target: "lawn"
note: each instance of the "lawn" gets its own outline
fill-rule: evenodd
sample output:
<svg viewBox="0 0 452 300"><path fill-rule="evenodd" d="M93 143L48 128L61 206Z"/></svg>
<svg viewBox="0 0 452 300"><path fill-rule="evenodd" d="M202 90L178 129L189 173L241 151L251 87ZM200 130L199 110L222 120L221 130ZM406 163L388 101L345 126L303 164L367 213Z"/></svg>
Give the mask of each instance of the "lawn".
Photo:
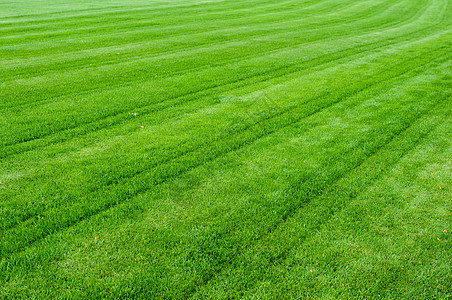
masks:
<svg viewBox="0 0 452 300"><path fill-rule="evenodd" d="M452 2L448 0L211 0L118 0L114 1L0 0L0 299L88 299L113 298L174 299L357 299L452 299Z"/></svg>

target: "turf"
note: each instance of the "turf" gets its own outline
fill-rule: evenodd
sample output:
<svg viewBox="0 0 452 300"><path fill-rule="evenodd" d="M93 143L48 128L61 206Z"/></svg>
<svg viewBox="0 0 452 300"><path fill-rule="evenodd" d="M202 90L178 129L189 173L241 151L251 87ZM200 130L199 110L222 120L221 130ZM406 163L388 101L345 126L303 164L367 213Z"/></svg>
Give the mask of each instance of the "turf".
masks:
<svg viewBox="0 0 452 300"><path fill-rule="evenodd" d="M222 299L341 298L452 299L452 155L451 80L452 8L449 0L271 0L75 1L37 0L0 2L0 299L33 298L85 299L89 298Z"/></svg>

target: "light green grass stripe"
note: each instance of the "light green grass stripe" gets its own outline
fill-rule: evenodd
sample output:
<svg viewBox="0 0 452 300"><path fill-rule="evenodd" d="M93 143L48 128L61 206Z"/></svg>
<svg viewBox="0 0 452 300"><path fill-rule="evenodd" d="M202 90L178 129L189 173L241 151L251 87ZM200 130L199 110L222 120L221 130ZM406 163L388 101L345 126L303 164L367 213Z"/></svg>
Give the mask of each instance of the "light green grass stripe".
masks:
<svg viewBox="0 0 452 300"><path fill-rule="evenodd" d="M199 296L207 294L206 290L215 290L215 285L228 286L227 294L236 296L246 289L256 292L253 287L248 281L246 287L240 284L244 278L251 278L257 283L270 279L277 280L281 266L287 264L288 257L297 249L314 247L315 237L324 229L331 228L330 221L346 210L348 205L370 189L409 153L418 147L418 144L429 138L430 133L443 124L450 118L451 108L446 99L437 107L415 122L394 137L386 144L347 174L336 181L324 181L323 189L318 198L313 195L296 192L296 198L303 204L293 203L301 206L275 228L270 228L268 236L260 237L257 244L247 248L240 257L235 257L236 263L229 263L234 267L227 269L222 269L220 274L216 274L206 288L200 287ZM272 265L264 272L261 278L254 278L252 273ZM300 186L294 187L303 191L303 186L312 186L311 177ZM359 150L353 149L353 156L359 157ZM253 259L256 252L260 253L260 260ZM313 261L308 255L303 257L308 261ZM340 159L336 158L333 164L338 164ZM340 156L346 156L350 154L342 152ZM216 282L216 278L226 283ZM304 244L312 245L304 248Z"/></svg>
<svg viewBox="0 0 452 300"><path fill-rule="evenodd" d="M82 60L84 64L81 66L88 66L93 63L97 65L108 64L115 64L131 58L135 60L140 59L141 63L147 62L142 57L147 57L150 55L159 57L166 54L170 54L192 51L200 46L204 48L208 45L222 46L226 46L230 43L236 43L242 40L243 36L246 32L247 39L265 37L266 40L275 39L280 43L274 43L273 47L285 41L294 39L304 35L310 33L310 41L313 27L316 31L320 31L320 25L317 20L313 26L307 26L308 18L301 18L299 15L298 19L302 19L303 30L298 30L294 33L294 20L289 21L284 16L284 22L290 25L282 28L280 20L271 25L261 23L262 21L260 17L254 35L252 31L242 32L240 37L229 36L225 36L218 32L215 33L216 39L212 38L212 32L208 32L209 39L201 43L199 36L196 36L196 43L192 42L189 46L185 45L183 49L175 49L174 42L170 43L171 47L166 46L162 42L168 43L168 36L162 40L154 38L150 41L143 41L125 44L116 45L112 47L104 47L97 49L85 49L77 52L71 51L71 55L53 54L52 56L38 57L34 57L32 61L29 59L15 59L6 61L3 70L6 74L10 74L13 67L14 74L20 74L27 71L27 74L33 74L34 68L42 73L44 66L47 74L50 62L54 60L60 63L59 69L62 68L61 63L65 60ZM346 25L359 20L370 23L372 17L384 18L387 27L389 19L387 15L390 11L385 6L376 11L374 10L369 11L367 6L366 10L370 14L363 16L362 12L354 12L355 15L359 15L359 19L348 16ZM331 26L335 23L344 22L341 16L334 20L330 18L324 26ZM122 55L117 58L106 58L108 54L116 53L120 50ZM282 33L285 37L282 39L281 33L277 34L273 33L283 29L287 29ZM341 34L336 26L335 36L340 36ZM33 69L30 69L30 65L34 60L36 64ZM195 39L191 34L183 38ZM24 65L24 72L19 69L20 65ZM384 10L385 14L378 14L380 9ZM100 55L92 56L94 50L94 53L100 52ZM400 21L400 16L398 16L396 21ZM303 37L303 43L308 41ZM89 52L89 56L88 62L86 57ZM231 26L230 25L230 20L225 21ZM126 56L133 53L132 57ZM137 54L142 52L146 53L139 55ZM417 11L410 11L411 14ZM94 60L97 58L103 61ZM311 27L310 31L305 31ZM350 30L346 33L350 34ZM10 64L10 68L6 67Z"/></svg>
<svg viewBox="0 0 452 300"><path fill-rule="evenodd" d="M0 298L240 298L332 298L419 297L427 299L450 296L450 238L446 230L450 225L449 184L450 126L450 4L448 0L410 1L357 1L353 0L269 1L133 1L59 3L36 0L22 4L0 3L0 31L10 35L0 37L0 57L5 61L0 84L0 233ZM92 62L117 46L130 47L128 51L89 67ZM146 53L152 37L162 46ZM154 77L154 64L167 75ZM35 7L36 16L22 10ZM100 22L117 22L117 28ZM22 37L16 34L29 28Z"/></svg>
<svg viewBox="0 0 452 300"><path fill-rule="evenodd" d="M36 261L36 254L31 256L30 255L30 259L31 257L35 257L33 259L33 261ZM143 279L148 278L150 277L143 277ZM50 254L48 253L46 254L44 255L46 255ZM195 279L197 278L193 279L193 280L197 280ZM137 290L139 287L138 285ZM149 282L146 283L149 284ZM178 294L173 294L176 295ZM175 282L174 284L176 284ZM174 290L173 292L175 292ZM85 225L85 227L86 227L86 226ZM43 252L43 254L44 254L44 253ZM149 270L148 269L148 271L149 271ZM19 272L19 274L20 274L20 273ZM135 279L136 279L136 278L135 277ZM135 282L136 282L136 281L135 280ZM169 282L168 281L168 283L169 283ZM136 285L135 284L135 286L136 286Z"/></svg>
<svg viewBox="0 0 452 300"><path fill-rule="evenodd" d="M365 87L367 83L363 82L352 89L357 89L353 92L348 91L344 94L334 94L332 99L322 101L318 100L310 105L291 108L288 113L280 113L267 124L263 123L250 127L250 131L239 132L234 136L228 136L228 145L221 140L213 141L205 144L206 148L197 149L192 152L188 150L184 156L184 150L180 150L183 154L172 161L163 164L162 162L154 168L147 170L146 164L141 163L137 164L130 164L129 167L123 166L124 174L120 175L121 181L111 178L105 184L110 187L103 191L93 191L92 196L99 199L106 199L111 196L112 198L106 202L106 208L119 202L123 201L141 190L166 181L170 178L191 169L195 167L200 163L204 163L213 159L220 155L224 155L223 151L234 151L239 148L250 143L249 138L255 136L260 137L268 131L272 132L279 127L278 123L282 121L285 126L292 123L297 118L297 114L311 114L310 111L314 112L328 106L349 94L355 93ZM6 241L2 243L4 247L16 247L24 244L25 240L20 241L17 237L23 235L19 232L26 230L28 238L30 237L30 233L27 228L29 224L36 228L38 236L47 231L52 231L55 225L49 225L56 221L62 224L71 224L78 218L74 219L73 218L84 211L89 207L94 207L89 209L90 210L97 213L99 207L103 205L99 202L93 201L76 191L77 195L70 196L66 187L66 196L56 201L65 205L72 214L67 214L73 221L58 220L47 216L37 222L41 224L37 228L33 225L38 219L33 218L21 224L21 229L15 228L11 231L5 232ZM71 197L79 198L74 207L70 207ZM56 208L45 212L56 212L61 213L61 208ZM416 59L411 58L411 63L419 63ZM2 253L8 252L7 248L3 248ZM144 168L137 172L136 167ZM15 236L14 240L8 237ZM369 74L370 78L374 77Z"/></svg>

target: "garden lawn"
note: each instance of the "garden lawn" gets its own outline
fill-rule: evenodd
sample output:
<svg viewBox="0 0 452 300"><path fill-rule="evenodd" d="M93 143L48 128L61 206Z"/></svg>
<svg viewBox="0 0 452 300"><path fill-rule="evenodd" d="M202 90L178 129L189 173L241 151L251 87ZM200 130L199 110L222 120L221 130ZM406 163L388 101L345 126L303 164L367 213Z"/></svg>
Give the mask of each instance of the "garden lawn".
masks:
<svg viewBox="0 0 452 300"><path fill-rule="evenodd" d="M452 2L448 0L230 0L114 1L0 0L0 299L73 299L126 298L163 299L282 299L286 298L333 299L372 298L407 299L452 299L452 83Z"/></svg>

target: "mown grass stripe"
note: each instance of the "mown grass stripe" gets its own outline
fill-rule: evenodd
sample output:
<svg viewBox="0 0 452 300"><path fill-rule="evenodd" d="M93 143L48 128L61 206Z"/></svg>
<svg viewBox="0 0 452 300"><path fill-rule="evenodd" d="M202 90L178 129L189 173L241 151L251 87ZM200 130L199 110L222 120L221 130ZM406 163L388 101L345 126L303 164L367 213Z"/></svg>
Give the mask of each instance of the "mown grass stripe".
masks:
<svg viewBox="0 0 452 300"><path fill-rule="evenodd" d="M247 20L256 15L264 16L273 15L286 12L299 12L301 7L302 10L312 10L314 7L316 12L322 12L323 9L339 8L354 5L351 3L335 3L330 0L328 1L321 1L298 3L292 8L281 8L281 3L276 4L273 2L266 6L256 4L252 10L239 6L241 3L232 3L227 7L221 7L217 5L209 14L214 15L210 19L203 19L207 21L214 21L234 17L230 20L241 19ZM147 9L141 10L134 9L128 12L122 9L117 13L111 13L116 16L121 20L130 20L132 16L135 16L148 19L149 18L166 21L170 18L182 19L185 24L189 24L202 15L198 14L194 15L192 11L185 14L188 16L184 16L178 11L173 11L166 9L154 9L148 6ZM51 19L40 22L42 27L36 27L40 32L43 29L48 29L50 24L55 26L49 28L55 28L61 30L60 25L71 25L75 21L81 25L97 25L99 21L105 18L116 20L113 18L109 18L110 14L107 10L103 10L101 14L97 15L78 15L73 18L67 16L57 19ZM12 30L29 29L33 29L28 27L21 28L15 24L11 24ZM170 22L165 26L164 30L170 29L174 27L174 23ZM197 9L199 13L207 10L206 5ZM8 23L2 25L8 27ZM178 23L177 27L182 26ZM271 9L268 7L274 7Z"/></svg>
<svg viewBox="0 0 452 300"><path fill-rule="evenodd" d="M72 25L77 21L77 30L108 28L114 28L114 24L103 24L99 21L107 18L117 24L124 24L129 25L133 21L141 21L137 23L141 25L152 24L160 24L164 21L169 23L165 25L165 30L169 30L182 27L180 24L175 25L167 20L175 17L179 20L183 20L183 23L187 25L195 23L196 18L193 16L200 17L207 14L212 15L209 19L203 18L206 21L217 21L221 22L226 18L231 22L239 19L244 21L251 20L256 16L261 16L261 17L283 13L295 12L299 12L308 8L308 2L300 3L294 8L281 10L281 3L275 4L274 2L264 7L253 7L252 14L241 9L236 3L231 7L224 7L216 6L212 12L202 15L189 12L188 18L183 18L179 11L173 13L169 16L167 11L151 9L126 11L122 9L112 18L112 14L105 10L100 14L94 16L90 15L78 15L73 18L69 17L65 17L58 19L52 19L40 22L40 25L25 25L21 27L16 24L4 24L0 25L0 31L4 31L13 33L17 31L19 33L24 30L28 31L24 34L31 34L35 31L43 34L49 31L53 33L66 32L61 27ZM326 2L321 3L317 1L315 7L322 3L323 9L334 9L341 8L341 4ZM206 11L206 7L204 6L197 11ZM322 12L318 7L315 12ZM275 8L269 10L270 6ZM351 5L349 2L344 5Z"/></svg>
<svg viewBox="0 0 452 300"><path fill-rule="evenodd" d="M176 25L173 29L169 28L164 30L156 28L155 32L148 29L141 29L133 34L129 32L121 32L119 30L123 27L115 28L114 32L107 38L103 34L98 35L105 38L101 39L97 36L90 36L94 40L87 46L91 49L98 45L105 47L107 41L109 46L121 44L126 43L131 40L136 42L137 38L140 40L162 38L179 41L185 37L189 39L190 35L193 39L197 38L198 40L203 36L207 36L212 37L214 32L223 33L222 35L229 34L235 30L233 29L246 29L249 27L242 24L244 23L239 20L235 26L239 26L241 28L234 28L230 20L223 20L224 24L223 28L216 22L210 25L213 29L203 28L199 28L194 22L192 26L184 25ZM39 49L46 53L50 50L63 53L67 52L68 46L64 44L50 49L44 44L44 48L40 47L33 42L33 56L40 54ZM71 40L71 53L75 50L86 50L87 48L86 39L77 39L75 40ZM260 23L257 17L253 15L252 19L256 19L254 25L250 29L257 25ZM20 49L18 41L14 41L15 49ZM20 52L16 51L14 58L17 58ZM277 22L279 19L273 20L270 18L269 22ZM279 18L280 24L286 24L283 20ZM269 25L261 25L261 27L265 28ZM114 36L121 36L121 40L120 40ZM30 50L30 44L25 48ZM333 9L330 7L325 7L325 9ZM23 41L28 45L28 40ZM294 16L295 20L300 17ZM47 39L41 42L46 43ZM144 36L143 32L147 32ZM127 33L127 37L123 35ZM170 19L174 20L174 17Z"/></svg>
<svg viewBox="0 0 452 300"><path fill-rule="evenodd" d="M5 62L0 88L0 157L0 297L19 298L23 295L39 298L101 298L105 297L218 298L300 296L326 298L340 295L369 297L414 295L421 288L419 279L408 289L398 270L425 274L419 278L443 278L420 294L432 298L447 290L448 235L436 233L449 227L446 198L449 193L444 158L448 156L446 124L450 118L450 53L450 6L448 0L408 1L313 0L276 2L267 0L231 1L166 1L140 2L88 3L82 12L79 4L38 0L34 2L2 5L4 17L0 17L0 31L7 34L0 39L0 51ZM428 214L413 222L427 229L415 232L426 251L406 254L423 258L424 265L415 266L396 260L409 234L402 233L396 252L381 238L367 239L381 244L382 249L352 258L346 241L337 238L329 245L315 245L324 235L338 223L345 232L354 225L336 222L341 214L353 223L359 221L354 199L364 199L376 209L379 199L370 193L383 187L380 179L422 141L423 150L411 158L422 163L405 178L413 181L412 192L424 200ZM376 269L382 281L358 292L347 291L338 284L362 285ZM109 58L91 69L89 63L116 47L132 47L121 56ZM158 38L159 48L146 53L151 38ZM434 130L434 145L426 149L426 138ZM388 265L378 258L378 254L391 255ZM381 290L382 284L398 290L396 294ZM37 14L23 14L26 7L35 7ZM352 263L334 257L335 253L343 253ZM117 28L97 22L101 20L116 22ZM28 27L30 31L22 39L16 34ZM312 263L297 257L311 253ZM375 264L372 270L353 263ZM309 273L307 268L314 265L321 272ZM371 234L373 225L363 229L366 236ZM342 272L340 267L350 267L351 274ZM52 4L46 8L35 5L45 2ZM153 71L168 73L154 78ZM396 266L395 274L385 266ZM364 280L356 274L364 269ZM63 57L64 53L74 53L74 57Z"/></svg>
<svg viewBox="0 0 452 300"><path fill-rule="evenodd" d="M153 42L115 45L115 47L106 47L115 53L114 49L119 47L123 48L126 47L129 49L134 45L138 45L143 48L146 53L141 55L134 54L133 58L136 60L139 59L145 59L149 56L149 52L157 51L153 49L158 49L158 56L152 53L152 57L160 57L166 54L187 52L208 45L212 45L213 42L210 38L208 41L200 43L199 38L197 43L181 49L174 49L174 44L169 48L170 50L164 49L160 46L154 46L153 48L149 48L150 44L154 45L158 42L154 38ZM124 51L122 51L121 59L116 62L110 59L104 63L93 60L96 58L104 60L106 55L105 50L103 50L101 54L95 57L90 56L90 60L87 62L85 58L87 49L85 49L78 52L82 54L83 60L80 62L84 63L79 67L84 67L89 66L89 63L96 62L96 66L105 65L112 65L120 63L124 61ZM332 20L328 20L325 26L331 26L336 23L349 24L365 19L369 23L369 17L377 15L382 10L386 7L383 7L378 10L371 10L368 15L363 15L356 11L354 15L359 15L359 19L348 17L345 23L339 18L334 22ZM281 34L286 39L295 33L286 31L281 33L268 35L268 33L262 33L264 27L260 24L261 20L257 25L259 26L257 31L255 33L247 32L248 38L266 37L266 39L277 38L281 39ZM24 71L19 71L18 66L24 59L18 59L9 61L8 63L5 60L5 67L2 71L7 72L6 65L12 65L9 69L13 68L15 74L21 74L30 76L34 73L29 67L30 63L30 59L24 60L27 62ZM58 65L54 65L57 70L61 70L62 66L62 59L73 59L75 53L73 51L69 57L67 54L57 56L54 54L50 57L54 58ZM215 45L224 47L231 43L237 42L241 38L233 37L221 37L221 40L215 41ZM52 74L48 72L48 58L40 57L36 59L38 63L45 58L45 61L35 67L35 72L43 75L42 67L45 66L46 70L44 74ZM303 20L304 27L308 29L312 27L315 31L319 31L322 25L317 22L312 26L306 26L307 19ZM275 29L275 24L271 25L265 25L274 33L278 27L278 31L282 30L283 28L280 21L277 22L277 26ZM351 29L347 28L347 32L341 32L350 35L355 29ZM336 28L335 35L340 37L340 32L338 32L338 28ZM287 21L287 17L283 19L290 24L294 21ZM286 29L293 30L294 26L292 25ZM305 33L299 32L294 35L298 36ZM396 18L395 22L401 22L400 18ZM23 78L15 76L14 79ZM162 40L167 41L168 37ZM97 49L90 49L91 52ZM387 8L385 14L389 12ZM213 32L209 32L209 37ZM275 49L280 48L280 45L276 48L272 48ZM389 20L385 21L387 25ZM310 37L312 41L312 36L310 33ZM303 43L307 42L305 38ZM183 36L187 38L191 36ZM98 49L106 49L105 48L98 48ZM146 60L141 61L146 63ZM8 76L12 79L14 77Z"/></svg>
<svg viewBox="0 0 452 300"><path fill-rule="evenodd" d="M165 52L161 50L163 49L159 49L159 53ZM210 43L211 43L211 41L207 41ZM184 51L186 51L185 48ZM159 46L159 48L160 48L160 47ZM190 49L190 51L191 51L191 50ZM15 63L15 65L16 65L16 64ZM136 78L135 77L135 79L136 79Z"/></svg>
<svg viewBox="0 0 452 300"><path fill-rule="evenodd" d="M404 157L430 134L434 130L450 116L450 110L442 111L439 107L444 106L446 99L435 104L435 108L430 107L420 115L411 120L400 128L382 144L363 157L358 157L356 165L342 173L338 177L325 179L319 187L313 190L311 186L319 186L312 179L304 180L301 185L296 184L292 187L296 190L294 195L293 204L281 218L279 222L267 227L263 234L255 239L256 243L245 246L246 251L237 255L230 254L230 260L214 266L210 277L205 278L202 286L198 283L185 293L187 297L203 290L206 285L215 285L216 278L224 278L224 274L229 274L228 278L233 275L228 272L240 265L240 270L248 270L245 274L258 267L255 262L249 261L249 258L256 249L262 249L265 244L267 249L263 254L260 263L272 264L272 269L277 268L283 264L287 256L294 246L301 247L311 237L315 235L322 226L347 207L347 204L360 195L360 191L367 190L386 174ZM302 222L310 221L304 227L302 233L298 233L296 237L287 237L284 243L279 242L284 231L281 227L288 227L289 220L295 223L297 218ZM314 219L303 218L303 212L314 209L316 213L308 212L309 216L316 215ZM252 289L254 285L247 285L246 288L242 286L236 287L235 292ZM343 156L353 156L354 149L349 153L342 153ZM229 265L233 266L225 270L222 265ZM265 272L259 280L265 280ZM438 117L432 121L433 116ZM292 239L292 243L286 242ZM359 179L359 184L355 183ZM267 246L272 243L272 247ZM272 270L268 270L269 275Z"/></svg>
<svg viewBox="0 0 452 300"><path fill-rule="evenodd" d="M342 94L335 94L332 98L320 99L308 106L299 106L292 108L285 112L279 113L272 117L264 119L267 123L260 122L256 125L251 125L249 129L245 129L232 135L228 134L227 140L217 140L215 144L206 144L204 148L195 149L167 162L160 162L152 169L144 169L130 173L118 180L114 180L107 184L103 189L91 192L85 200L81 199L66 209L68 214L62 214L70 219L66 221L58 220L46 215L42 220L31 219L27 222L20 223L22 227L27 224L37 222L37 234L37 240L58 231L68 226L72 226L83 219L99 213L116 205L137 194L141 193L174 177L182 174L229 152L237 150L252 143L256 140L299 121L300 115L304 118L314 114L352 95L369 88L374 85L404 74L412 70L412 64L419 64L423 60L410 58L410 65L405 62L392 66L389 70L395 70L396 74L391 74L386 70L381 70L382 77L378 82L373 75L368 79L369 83L363 80L353 89ZM36 238L30 239L30 229L14 227L13 229L5 232L5 239L2 243L2 256L17 250L31 242L35 242ZM60 214L66 210L61 207L49 208L45 213L56 213ZM21 230L26 230L28 241L18 240L17 236L22 236ZM92 201L95 199L110 199L103 203ZM407 69L403 70L397 68L403 65ZM436 51L441 53L441 48ZM87 211L88 207L92 207Z"/></svg>
<svg viewBox="0 0 452 300"><path fill-rule="evenodd" d="M287 68L283 68L285 67L281 68L286 71L288 71ZM4 152L5 154L9 151L4 150L3 154ZM90 123L92 122L88 123L88 124L92 124ZM348 49L349 51L351 50L349 49ZM297 71L296 68L295 71ZM196 95L196 93L193 94ZM269 71L268 73L270 74ZM291 71L290 69L289 71ZM274 75L274 72L273 73ZM136 111L136 108L135 109ZM130 113L130 110L129 111Z"/></svg>
<svg viewBox="0 0 452 300"><path fill-rule="evenodd" d="M414 132L417 132L415 129Z"/></svg>

